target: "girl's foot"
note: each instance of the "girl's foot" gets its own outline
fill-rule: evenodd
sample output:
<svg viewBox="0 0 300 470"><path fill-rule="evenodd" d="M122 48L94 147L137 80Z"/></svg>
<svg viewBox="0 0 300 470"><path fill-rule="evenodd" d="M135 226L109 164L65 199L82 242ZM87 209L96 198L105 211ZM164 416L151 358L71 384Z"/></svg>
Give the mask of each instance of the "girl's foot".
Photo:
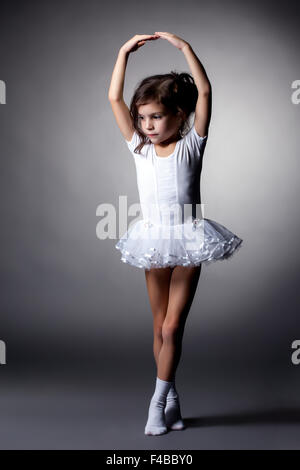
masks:
<svg viewBox="0 0 300 470"><path fill-rule="evenodd" d="M179 398L176 390L172 387L169 392L167 398L166 406L165 411L165 416L166 426L173 430L181 430L185 428L185 425L182 419L180 408Z"/></svg>
<svg viewBox="0 0 300 470"><path fill-rule="evenodd" d="M151 399L148 414L148 419L145 428L145 434L150 435L159 435L163 434L167 432L167 426L166 426L164 410L166 405L167 396L171 386L172 386L172 382L165 381L157 377L156 380L156 386L154 394Z"/></svg>
<svg viewBox="0 0 300 470"><path fill-rule="evenodd" d="M164 410L166 403L163 401L158 401L153 397L151 400L148 414L148 418L147 423L145 427L145 435L159 435L163 434L167 432L167 428L164 414Z"/></svg>

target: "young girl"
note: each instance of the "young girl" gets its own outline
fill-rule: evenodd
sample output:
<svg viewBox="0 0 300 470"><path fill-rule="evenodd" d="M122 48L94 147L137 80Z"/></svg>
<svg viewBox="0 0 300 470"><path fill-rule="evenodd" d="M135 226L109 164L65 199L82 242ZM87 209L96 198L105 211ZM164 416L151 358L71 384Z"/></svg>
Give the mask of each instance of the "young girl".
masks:
<svg viewBox="0 0 300 470"><path fill-rule="evenodd" d="M207 140L211 111L211 86L204 69L189 43L169 32L157 32L151 35L136 35L121 47L113 72L109 92L109 98L116 121L134 159L143 218L135 223L116 244L122 255L121 261L145 270L146 283L153 317L154 340L153 350L157 368L156 387L150 403L145 431L146 435L161 435L169 429L179 430L185 427L181 414L178 392L175 387L175 374L181 354L182 341L185 324L197 287L202 265L230 257L241 244L243 240L222 225L210 219L196 216L200 205L200 179L203 155ZM151 76L143 79L136 89L129 110L123 98L124 79L129 54L136 51L148 41L159 39L167 40L184 54L192 74L172 72L168 74ZM194 124L188 129L188 119L194 111ZM187 212L186 205L191 209Z"/></svg>

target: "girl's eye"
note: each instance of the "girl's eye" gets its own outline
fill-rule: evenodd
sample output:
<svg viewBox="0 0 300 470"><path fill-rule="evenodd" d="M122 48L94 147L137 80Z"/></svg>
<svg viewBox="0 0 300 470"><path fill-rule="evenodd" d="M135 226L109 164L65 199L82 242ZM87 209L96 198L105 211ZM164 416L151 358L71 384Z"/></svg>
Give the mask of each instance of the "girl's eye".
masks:
<svg viewBox="0 0 300 470"><path fill-rule="evenodd" d="M162 116L152 116L156 119L157 118L158 119L162 118L160 117ZM143 117L142 116L138 116L139 119L143 119Z"/></svg>

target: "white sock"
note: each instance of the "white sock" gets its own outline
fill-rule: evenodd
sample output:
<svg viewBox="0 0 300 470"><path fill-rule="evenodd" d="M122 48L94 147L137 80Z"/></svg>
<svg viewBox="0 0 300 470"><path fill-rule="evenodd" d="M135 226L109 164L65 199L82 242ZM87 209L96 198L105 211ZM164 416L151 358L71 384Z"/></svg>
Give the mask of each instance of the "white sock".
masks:
<svg viewBox="0 0 300 470"><path fill-rule="evenodd" d="M151 399L148 414L148 419L145 428L145 434L150 435L158 435L167 432L167 428L165 420L164 410L166 405L167 397L170 388L173 382L168 382L160 379L157 376L156 381L156 386L155 391Z"/></svg>
<svg viewBox="0 0 300 470"><path fill-rule="evenodd" d="M175 381L173 381L168 393L165 411L165 419L167 427L173 430L180 430L186 428L182 419L180 407L179 398L175 385Z"/></svg>

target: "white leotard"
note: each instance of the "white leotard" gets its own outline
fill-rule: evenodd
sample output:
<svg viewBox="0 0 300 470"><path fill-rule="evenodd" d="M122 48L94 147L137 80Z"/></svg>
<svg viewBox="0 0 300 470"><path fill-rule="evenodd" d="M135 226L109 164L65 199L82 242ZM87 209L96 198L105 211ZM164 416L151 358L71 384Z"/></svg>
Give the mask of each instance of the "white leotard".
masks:
<svg viewBox="0 0 300 470"><path fill-rule="evenodd" d="M153 143L147 144L143 147L140 154L133 151L140 142L140 137L135 131L130 142L125 140L134 158L136 168L137 182L142 213L145 220L150 220L155 223L164 223L169 220L171 225L176 222L181 223L190 220L191 216L196 217L200 208L195 206L201 204L200 187L200 177L202 166L202 161L207 139L207 136L201 137L198 135L193 124L189 132L181 139L177 141L174 151L171 155L164 157L158 156ZM184 204L190 204L190 210L184 207ZM173 208L172 212L169 208Z"/></svg>

